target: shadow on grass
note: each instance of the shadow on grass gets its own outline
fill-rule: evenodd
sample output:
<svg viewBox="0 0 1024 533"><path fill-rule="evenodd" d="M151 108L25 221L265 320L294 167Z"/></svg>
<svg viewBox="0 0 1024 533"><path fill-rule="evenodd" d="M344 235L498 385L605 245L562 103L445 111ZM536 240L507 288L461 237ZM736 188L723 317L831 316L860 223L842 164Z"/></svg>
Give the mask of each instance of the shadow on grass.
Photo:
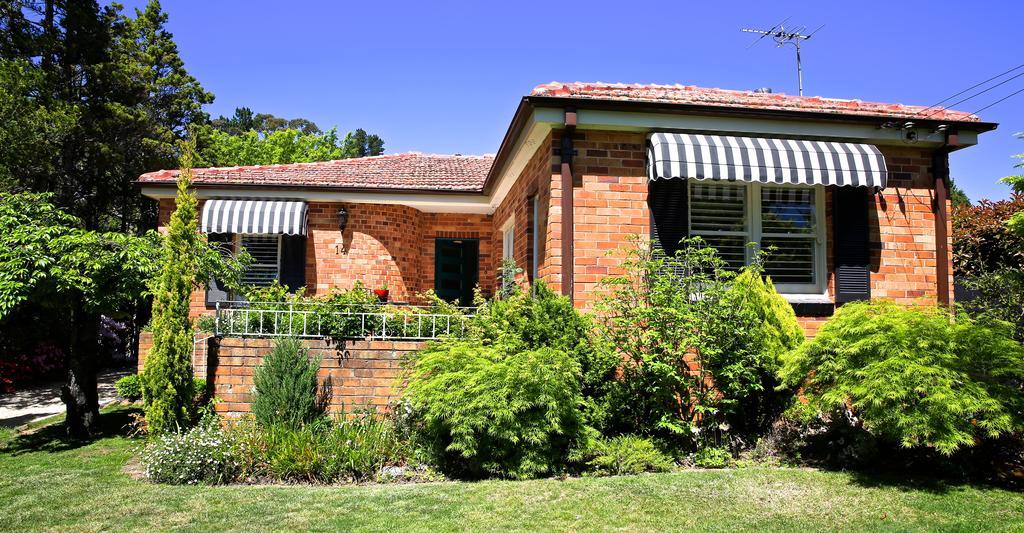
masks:
<svg viewBox="0 0 1024 533"><path fill-rule="evenodd" d="M75 439L68 436L62 419L37 429L30 429L16 436L5 445L0 445L0 453L12 455L41 452L54 453L76 449L101 439L128 435L130 426L134 421L133 415L142 412L138 407L115 407L101 411L96 426L96 430L92 439Z"/></svg>

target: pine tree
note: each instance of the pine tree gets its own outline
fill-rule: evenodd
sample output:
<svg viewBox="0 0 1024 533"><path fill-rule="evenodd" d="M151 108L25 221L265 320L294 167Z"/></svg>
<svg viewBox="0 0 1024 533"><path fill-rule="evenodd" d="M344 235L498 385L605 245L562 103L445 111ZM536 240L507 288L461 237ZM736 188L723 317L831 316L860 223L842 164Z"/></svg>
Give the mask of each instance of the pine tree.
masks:
<svg viewBox="0 0 1024 533"><path fill-rule="evenodd" d="M143 393L147 423L151 432L159 433L184 427L189 423L191 402L194 395L193 374L191 359L193 348L193 330L189 315L190 296L198 269L194 252L201 245L197 228L197 198L190 189L195 148L194 140L182 143L181 168L177 183L176 209L171 217L163 249L163 268L154 288L153 316L152 321L153 345L143 371Z"/></svg>

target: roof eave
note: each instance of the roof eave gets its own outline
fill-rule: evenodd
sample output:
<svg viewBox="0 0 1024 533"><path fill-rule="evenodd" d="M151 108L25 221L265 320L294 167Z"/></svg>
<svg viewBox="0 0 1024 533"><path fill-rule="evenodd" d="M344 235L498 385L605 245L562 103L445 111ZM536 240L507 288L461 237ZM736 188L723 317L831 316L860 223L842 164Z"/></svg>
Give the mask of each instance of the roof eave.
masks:
<svg viewBox="0 0 1024 533"><path fill-rule="evenodd" d="M376 187L358 187L323 185L277 184L245 184L230 182L208 182L194 182L193 187L197 188L250 190L257 189L288 190L327 191L362 193L391 193L424 194L478 195L482 194L482 190L478 188L472 189L436 189L414 188ZM137 180L134 183L136 187L176 188L176 181L143 181Z"/></svg>
<svg viewBox="0 0 1024 533"><path fill-rule="evenodd" d="M646 112L715 115L726 115L749 118L784 119L831 122L842 121L857 123L876 123L897 120L913 121L923 126L937 126L943 124L959 128L972 130L981 133L994 130L998 127L997 123L978 121L960 121L907 117L893 117L833 112L746 108L711 105L664 102L629 101L616 99L585 98L554 96L526 96L523 102L534 107L557 107L574 106L578 108L587 108L607 110L623 110L635 112ZM509 136L502 143L503 148Z"/></svg>

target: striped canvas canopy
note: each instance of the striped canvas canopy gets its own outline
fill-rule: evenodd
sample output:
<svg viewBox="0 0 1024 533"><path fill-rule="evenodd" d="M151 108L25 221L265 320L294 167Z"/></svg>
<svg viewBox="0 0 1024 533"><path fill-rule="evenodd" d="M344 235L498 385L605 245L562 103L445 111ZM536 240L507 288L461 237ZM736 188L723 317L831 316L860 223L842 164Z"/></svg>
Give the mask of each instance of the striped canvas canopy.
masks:
<svg viewBox="0 0 1024 533"><path fill-rule="evenodd" d="M672 133L653 133L650 138L648 153L648 174L651 180L677 178L681 179L720 180L781 184L852 186L861 186L881 189L886 186L887 171L883 157L875 146L866 144L820 141Z"/></svg>
<svg viewBox="0 0 1024 533"><path fill-rule="evenodd" d="M205 233L265 234L306 235L307 203L300 201L248 199L211 199L204 203L201 219L201 231Z"/></svg>

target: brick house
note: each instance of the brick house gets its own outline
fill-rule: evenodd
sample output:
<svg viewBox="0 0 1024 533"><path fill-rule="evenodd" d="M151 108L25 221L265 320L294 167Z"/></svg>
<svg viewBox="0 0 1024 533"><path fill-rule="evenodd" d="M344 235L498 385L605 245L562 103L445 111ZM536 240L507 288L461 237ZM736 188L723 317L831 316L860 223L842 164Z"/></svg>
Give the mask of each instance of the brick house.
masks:
<svg viewBox="0 0 1024 533"><path fill-rule="evenodd" d="M513 257L529 279L541 279L585 308L594 300L599 279L619 269L617 252L631 234L651 237L669 254L682 236L699 234L736 267L750 260L749 241L777 248L766 267L810 334L841 302L869 298L949 303L952 298L951 239L948 192L948 153L977 143L978 134L997 127L969 114L945 109L684 86L554 83L540 86L523 98L495 156L396 154L328 162L195 170L195 186L201 201L201 228L212 237L246 247L257 260L246 276L252 284L277 279L315 295L360 281L372 288L387 283L393 301L415 301L417 294L430 288L447 298L468 303L474 285L491 294L502 257ZM139 177L142 194L159 201L162 227L173 209L175 171L158 171ZM227 294L214 285L193 295L193 314L207 313Z"/></svg>

